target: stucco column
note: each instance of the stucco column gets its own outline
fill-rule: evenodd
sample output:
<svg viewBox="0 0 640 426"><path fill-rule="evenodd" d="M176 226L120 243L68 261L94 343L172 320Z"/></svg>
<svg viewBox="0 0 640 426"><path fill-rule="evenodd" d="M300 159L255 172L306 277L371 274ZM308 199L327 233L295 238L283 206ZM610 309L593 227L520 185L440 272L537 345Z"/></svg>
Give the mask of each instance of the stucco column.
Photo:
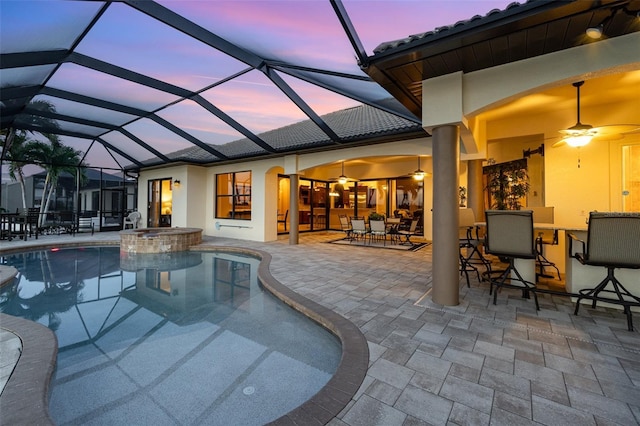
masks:
<svg viewBox="0 0 640 426"><path fill-rule="evenodd" d="M460 142L460 131L457 125L446 125L434 128L432 132L433 141L433 244L432 267L432 300L438 304L450 306L459 305L459 244L458 240L459 222L458 187L459 177Z"/></svg>
<svg viewBox="0 0 640 426"><path fill-rule="evenodd" d="M290 190L289 223L290 227L289 232L289 245L297 245L299 242L299 194L298 188L299 182L299 178L298 174L289 174L290 182Z"/></svg>
<svg viewBox="0 0 640 426"><path fill-rule="evenodd" d="M473 209L477 221L484 221L484 198L483 200L484 193L482 164L483 160L470 160L468 163L468 175L467 206Z"/></svg>

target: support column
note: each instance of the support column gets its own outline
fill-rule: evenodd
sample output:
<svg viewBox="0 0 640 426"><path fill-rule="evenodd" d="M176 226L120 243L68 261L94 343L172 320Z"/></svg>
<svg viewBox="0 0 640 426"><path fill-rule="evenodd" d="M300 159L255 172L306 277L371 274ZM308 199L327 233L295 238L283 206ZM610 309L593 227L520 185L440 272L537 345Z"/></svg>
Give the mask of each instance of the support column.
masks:
<svg viewBox="0 0 640 426"><path fill-rule="evenodd" d="M299 178L298 174L289 174L290 182L290 190L289 223L290 227L289 232L289 245L297 245L299 242L299 193L298 188L299 182Z"/></svg>
<svg viewBox="0 0 640 426"><path fill-rule="evenodd" d="M484 221L484 191L482 165L482 160L470 160L468 163L468 193L467 206L473 209L476 221Z"/></svg>
<svg viewBox="0 0 640 426"><path fill-rule="evenodd" d="M459 180L460 144L460 131L457 125L446 125L434 128L432 132L433 142L433 244L432 267L432 299L435 303L448 306L459 305L459 244L458 240L459 226L458 184Z"/></svg>

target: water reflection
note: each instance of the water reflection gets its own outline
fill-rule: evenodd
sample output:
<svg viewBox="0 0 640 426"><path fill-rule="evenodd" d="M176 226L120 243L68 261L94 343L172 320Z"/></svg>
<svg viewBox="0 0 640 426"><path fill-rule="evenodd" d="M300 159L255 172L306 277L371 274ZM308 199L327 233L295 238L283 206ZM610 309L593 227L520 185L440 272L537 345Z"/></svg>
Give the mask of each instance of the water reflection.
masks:
<svg viewBox="0 0 640 426"><path fill-rule="evenodd" d="M326 384L335 371L341 356L340 344L334 336L278 300L266 294L257 282L258 259L226 253L200 252L130 257L119 252L119 246L54 251L39 251L7 256L1 259L4 264L15 266L20 271L14 282L0 290L0 308L3 312L40 322L55 330L59 345L56 375L51 391L50 414L56 424L131 424L134 413L138 424L147 423L151 417L158 424L186 423L193 424L265 424L300 405Z"/></svg>
<svg viewBox="0 0 640 426"><path fill-rule="evenodd" d="M292 351L292 339L298 339L298 343L313 345L313 331L317 326L281 303L270 298L265 299L257 278L258 259L231 254L207 252L185 252L154 254L131 254L120 252L118 246L74 249L54 249L7 255L1 258L3 264L16 267L19 272L13 282L0 289L0 311L38 322L56 331L60 350L98 342L141 309L147 311L152 319L148 328L137 323L141 339L149 329L167 321L180 327L205 322L224 327L260 343L286 353L298 352L300 348Z"/></svg>
<svg viewBox="0 0 640 426"><path fill-rule="evenodd" d="M58 330L60 326L60 313L66 312L87 299L88 293L83 291L87 283L99 277L115 274L119 271L119 261L111 255L106 255L107 248L93 249L63 250L55 249L8 255L4 257L2 263L16 268L19 272L13 282L0 290L0 310L5 313L43 323L53 330Z"/></svg>

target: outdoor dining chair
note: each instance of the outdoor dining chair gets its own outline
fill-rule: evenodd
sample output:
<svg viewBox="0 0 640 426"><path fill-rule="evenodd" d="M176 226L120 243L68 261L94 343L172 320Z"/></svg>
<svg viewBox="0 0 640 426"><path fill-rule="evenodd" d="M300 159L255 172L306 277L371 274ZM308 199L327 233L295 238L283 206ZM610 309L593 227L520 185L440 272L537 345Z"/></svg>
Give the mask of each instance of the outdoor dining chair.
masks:
<svg viewBox="0 0 640 426"><path fill-rule="evenodd" d="M386 244L386 240L387 230L386 225L384 220L369 220L369 238L370 242L377 241L382 241L384 246Z"/></svg>
<svg viewBox="0 0 640 426"><path fill-rule="evenodd" d="M351 224L348 217L344 214L340 214L339 217L341 229L346 235L345 239L349 240L349 242L352 238L352 229Z"/></svg>
<svg viewBox="0 0 640 426"><path fill-rule="evenodd" d="M88 213L84 213L79 216L78 221L78 225L76 233L77 232L82 232L82 230L86 230L91 232L91 235L94 235L94 227L92 215ZM125 218L125 227L126 229L126 224L127 218Z"/></svg>
<svg viewBox="0 0 640 426"><path fill-rule="evenodd" d="M28 208L23 210L20 214L20 219L23 223L23 229L24 233L22 237L25 241L29 237L35 236L36 239L38 239L39 231L39 208Z"/></svg>
<svg viewBox="0 0 640 426"><path fill-rule="evenodd" d="M284 214L280 213L277 214L277 224L282 223L284 227L284 231L288 230L287 229L287 222L289 210L287 209Z"/></svg>
<svg viewBox="0 0 640 426"><path fill-rule="evenodd" d="M419 220L420 219L413 219L410 225L409 230L399 230L398 232L400 235L405 237L405 240L400 244L405 245L409 245L413 246L413 244L410 239L413 236L417 235L416 231Z"/></svg>
<svg viewBox="0 0 640 426"><path fill-rule="evenodd" d="M136 211L133 211L126 216L124 220L124 230L125 228L126 230L129 225L133 228L131 229L136 229L139 227L139 223L141 219L141 213Z"/></svg>
<svg viewBox="0 0 640 426"><path fill-rule="evenodd" d="M388 217L386 223L387 233L390 237L390 241L392 244L396 244L400 242L400 236L399 231L401 224L401 217Z"/></svg>
<svg viewBox="0 0 640 426"><path fill-rule="evenodd" d="M490 274L490 296L494 285L496 286L493 303L495 305L497 301L497 293L503 287L521 289L524 298L529 298L529 294L533 292L536 308L539 309L535 283L525 280L514 264L516 259L528 259L535 260L536 255L533 226L533 212L529 210L486 210L486 220L485 251L507 261L508 265L497 278L493 278L493 274Z"/></svg>
<svg viewBox="0 0 640 426"><path fill-rule="evenodd" d="M365 219L355 219L351 218L352 235L353 237L351 241L358 240L365 241L367 237L368 231L366 227Z"/></svg>
<svg viewBox="0 0 640 426"><path fill-rule="evenodd" d="M615 276L615 269L623 268L640 269L640 213L620 213L590 212L586 243L570 233L570 254L573 254L573 241L577 241L581 244L582 252L575 253L574 257L582 264L607 268L607 276L593 288L580 290L576 303L574 314L578 315L581 299L587 299L592 301L592 308L596 308L596 302L600 301L622 305L627 318L628 331L633 331L631 306L640 306L640 297L631 294Z"/></svg>
<svg viewBox="0 0 640 426"><path fill-rule="evenodd" d="M459 208L459 226L460 230L459 243L460 273L465 275L467 286L470 287L469 272L475 272L479 282L481 280L479 266L483 266L490 274L491 268L491 263L485 258L480 250L482 241L478 236L478 229L475 225L476 220L474 211L470 208Z"/></svg>

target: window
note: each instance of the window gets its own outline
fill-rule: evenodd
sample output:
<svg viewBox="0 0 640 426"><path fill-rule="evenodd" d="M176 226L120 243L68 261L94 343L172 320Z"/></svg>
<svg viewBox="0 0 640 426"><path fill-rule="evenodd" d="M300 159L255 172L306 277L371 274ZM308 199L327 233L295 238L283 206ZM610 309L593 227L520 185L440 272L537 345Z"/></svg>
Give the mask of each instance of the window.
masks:
<svg viewBox="0 0 640 426"><path fill-rule="evenodd" d="M216 218L227 218L245 220L251 220L251 171L245 171L243 172L216 174Z"/></svg>

